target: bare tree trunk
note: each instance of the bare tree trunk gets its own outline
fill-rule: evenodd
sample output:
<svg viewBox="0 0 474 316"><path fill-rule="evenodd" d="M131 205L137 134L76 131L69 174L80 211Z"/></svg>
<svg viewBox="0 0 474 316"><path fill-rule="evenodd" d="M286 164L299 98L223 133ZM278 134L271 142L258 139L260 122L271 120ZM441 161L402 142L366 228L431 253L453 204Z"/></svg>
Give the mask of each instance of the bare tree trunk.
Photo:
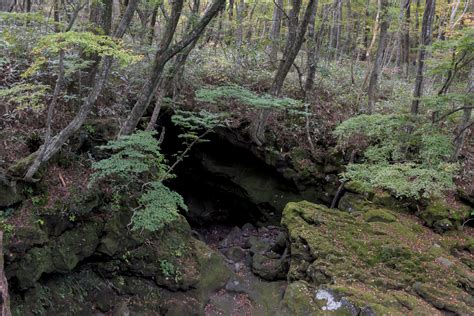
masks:
<svg viewBox="0 0 474 316"><path fill-rule="evenodd" d="M423 15L422 28L420 36L418 59L417 67L416 78L411 109L411 114L416 116L419 112L420 99L423 93L423 76L425 57L426 51L426 47L430 45L431 41L432 33L432 26L433 18L435 11L435 0L426 0L425 10Z"/></svg>
<svg viewBox="0 0 474 316"><path fill-rule="evenodd" d="M62 130L47 144L42 144L45 148L40 150L43 151L43 156L39 157L38 153L32 153L36 156L34 161L26 173L25 180L31 180L40 167L50 159L55 154L56 154L67 141L82 125L90 112L92 107L103 88L107 80L113 60L113 57L108 56L103 59L100 69L95 77L89 94L81 106L78 112L72 121ZM132 19L137 5L138 5L138 0L130 0L119 24L113 35L117 39L122 38Z"/></svg>
<svg viewBox="0 0 474 316"><path fill-rule="evenodd" d="M153 41L155 36L155 27L158 13L159 5L156 5L153 10L151 18L150 25L148 41L149 45L153 45Z"/></svg>
<svg viewBox="0 0 474 316"><path fill-rule="evenodd" d="M371 60L371 58L372 50L374 46L376 41L377 35L379 31L380 17L382 9L382 5L383 0L377 0L378 5L377 6L377 12L373 27L373 32L371 41L369 46L366 52L366 58L368 61L369 64Z"/></svg>
<svg viewBox="0 0 474 316"><path fill-rule="evenodd" d="M177 55L174 61L173 65L169 70L166 76L160 80L159 88L160 88L156 96L155 106L152 115L148 124L146 130L153 130L156 126L157 119L160 112L164 96L172 90L174 95L177 95L179 93L177 85L181 80L184 72L184 68L187 58L192 50L196 45L199 38L196 38L192 43ZM192 12L195 18L199 13L200 0L195 0L193 4ZM186 30L187 32L192 31L194 18L190 18L187 23Z"/></svg>
<svg viewBox="0 0 474 316"><path fill-rule="evenodd" d="M308 96L313 87L316 70L317 58L317 42L318 38L315 32L315 23L317 12L318 5L318 1L316 0L313 11L310 17L310 20L308 25L307 44L307 73L304 90L305 94L305 98Z"/></svg>
<svg viewBox="0 0 474 316"><path fill-rule="evenodd" d="M351 55L352 53L353 46L352 41L353 41L352 34L352 29L353 25L352 23L353 19L352 12L351 4L351 0L346 0L346 14L347 18L346 25L346 36L347 36L345 45L345 54L347 55Z"/></svg>
<svg viewBox="0 0 474 316"><path fill-rule="evenodd" d="M0 230L0 282L1 304L0 302L1 310L1 315L4 316L11 316L10 303L10 299L8 287L8 282L5 273L4 267L3 236L3 231Z"/></svg>
<svg viewBox="0 0 474 316"><path fill-rule="evenodd" d="M269 57L269 61L272 63L276 63L279 47L280 37L281 21L283 13L283 0L276 0L275 5L273 11L272 24L270 34L270 43L266 49L268 53Z"/></svg>
<svg viewBox="0 0 474 316"><path fill-rule="evenodd" d="M41 147L37 157L33 162L25 176L25 180L31 181L36 171L44 159L45 154L48 147L51 142L52 122L54 111L63 85L64 79L64 62L65 52L61 49L59 52L59 64L58 75L55 86L53 94L52 100L48 108L46 125L46 129L43 146Z"/></svg>
<svg viewBox="0 0 474 316"><path fill-rule="evenodd" d="M167 28L164 38L160 44L160 48L156 54L153 69L150 77L141 92L131 112L124 123L120 131L120 135L128 135L132 133L146 110L156 92L164 67L168 61L199 37L209 23L217 14L225 3L225 0L216 0L213 4L197 24L196 27L181 40L172 46L170 45L181 11L183 0L175 0L182 3L176 6L175 13L178 17L170 18L171 24Z"/></svg>
<svg viewBox="0 0 474 316"><path fill-rule="evenodd" d="M243 51L242 53L243 39L243 25L245 6L245 0L238 0L238 5L236 2L236 14L237 26L235 34L236 55L236 66L239 67L242 65Z"/></svg>
<svg viewBox="0 0 474 316"><path fill-rule="evenodd" d="M466 92L468 96L471 95L471 98L466 98L466 102L464 107L462 121L459 127L459 131L454 141L454 151L451 158L452 161L457 161L462 148L464 144L466 134L467 134L469 126L472 125L471 118L474 96L474 66L471 66L471 68L468 81L467 92Z"/></svg>
<svg viewBox="0 0 474 316"><path fill-rule="evenodd" d="M410 14L411 0L405 0L404 9L405 7L405 20L403 24L403 39L401 47L402 45L403 52L402 56L405 72L405 77L408 77L409 73L410 57L409 52L410 54Z"/></svg>
<svg viewBox="0 0 474 316"><path fill-rule="evenodd" d="M372 114L375 107L376 94L379 76L382 68L383 58L386 42L387 32L389 25L387 8L388 4L387 0L380 0L380 6L379 13L381 22L380 25L380 30L379 41L375 59L373 63L368 89L368 100L367 109L362 109L364 113Z"/></svg>
<svg viewBox="0 0 474 316"><path fill-rule="evenodd" d="M289 30L284 52L284 59L281 60L278 68L273 80L270 92L272 96L280 96L282 87L285 79L294 62L303 42L310 19L314 9L315 0L309 0L302 21L298 24L298 17L301 7L301 0L293 0L292 10L290 11L289 20ZM257 117L251 124L250 133L253 141L258 145L262 145L264 141L264 135L267 122L272 110L267 108L260 111Z"/></svg>

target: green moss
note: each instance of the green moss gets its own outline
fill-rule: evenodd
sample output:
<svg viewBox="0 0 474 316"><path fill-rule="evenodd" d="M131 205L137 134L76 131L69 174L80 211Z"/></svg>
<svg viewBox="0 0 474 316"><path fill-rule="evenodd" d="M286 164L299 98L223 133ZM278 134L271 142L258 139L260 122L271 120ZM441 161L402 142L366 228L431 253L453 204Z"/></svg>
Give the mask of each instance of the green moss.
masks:
<svg viewBox="0 0 474 316"><path fill-rule="evenodd" d="M456 226L460 226L464 220L470 216L470 209L465 206L460 206L456 207L448 205L442 200L435 200L430 203L426 208L426 209L421 212L420 217L432 228L438 221L438 225L442 224L442 221L448 220Z"/></svg>
<svg viewBox="0 0 474 316"><path fill-rule="evenodd" d="M390 211L382 209L374 209L367 211L364 215L364 217L365 221L370 222L387 222L385 223L395 222L397 219Z"/></svg>
<svg viewBox="0 0 474 316"><path fill-rule="evenodd" d="M368 185L365 183L358 181L350 181L345 184L344 188L348 191L362 195L369 198L372 198L374 194L374 190Z"/></svg>
<svg viewBox="0 0 474 316"><path fill-rule="evenodd" d="M368 208L363 217L303 201L298 203L288 203L283 212L282 225L288 229L291 245L291 260L289 276L290 280L305 280L316 286L322 282L335 287L346 287L350 302L356 302L359 307L370 306L376 313L383 314L405 315L413 310L417 314L432 314L436 312L433 307L401 289L408 289L414 282L421 281L447 292L454 293L459 298L459 291L455 292L450 288L456 284L467 284L464 274L447 274L444 269L433 261L440 256L450 259L456 265L461 264L451 257L450 247L439 247L435 253L430 250L433 245L433 235L431 230L418 224L410 214L394 213L386 209ZM435 241L440 244L448 243L452 245L456 239L437 235L440 239ZM381 217L383 221L366 222L376 216ZM320 269L328 279L318 278ZM392 293L402 293L396 297Z"/></svg>

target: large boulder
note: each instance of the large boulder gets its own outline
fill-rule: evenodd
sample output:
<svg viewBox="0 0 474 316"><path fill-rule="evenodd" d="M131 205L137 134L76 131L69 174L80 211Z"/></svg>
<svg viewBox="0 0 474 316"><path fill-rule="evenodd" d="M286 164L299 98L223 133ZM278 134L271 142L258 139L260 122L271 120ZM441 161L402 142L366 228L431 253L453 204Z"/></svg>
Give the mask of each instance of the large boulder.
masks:
<svg viewBox="0 0 474 316"><path fill-rule="evenodd" d="M462 315L467 314L474 308L474 303L470 298L469 267L453 257L451 238L431 233L430 229L419 224L414 217L407 214L377 209L369 209L363 214L355 215L304 201L296 203L288 203L283 213L282 224L289 232L291 248L290 270L288 276L292 283L286 296L290 297L296 293L307 296L314 292L309 286L316 288L323 286L356 305L364 314L368 313L401 315L406 314L439 314L439 301L444 297L445 301L443 307L447 311ZM316 303L308 305L306 298L300 306L311 315ZM468 243L467 237L460 235L455 239L466 239L463 243ZM287 300L287 309L292 304ZM421 287L418 282L424 282ZM445 258L440 262L439 257Z"/></svg>

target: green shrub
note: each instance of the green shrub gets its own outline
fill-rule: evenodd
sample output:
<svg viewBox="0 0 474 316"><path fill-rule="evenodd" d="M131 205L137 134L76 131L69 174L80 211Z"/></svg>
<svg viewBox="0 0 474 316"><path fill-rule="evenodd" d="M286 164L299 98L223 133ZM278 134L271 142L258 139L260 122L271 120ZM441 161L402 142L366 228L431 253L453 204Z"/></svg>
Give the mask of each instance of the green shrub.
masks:
<svg viewBox="0 0 474 316"><path fill-rule="evenodd" d="M183 198L177 193L172 191L161 182L172 176L169 172L169 168L166 164L164 157L160 152L159 143L155 138L155 132L140 131L132 135L119 137L117 140L111 141L106 145L99 147L105 150L109 150L113 152L109 158L93 163L92 167L95 171L91 178L90 185L97 185L99 181L108 182L112 187L113 208L120 209L119 203L124 203L123 196L129 198L134 195L129 191L139 191L139 195L136 199L139 206L134 211L132 217L132 230L146 230L153 231L158 230L171 223L179 217L179 208L186 210Z"/></svg>

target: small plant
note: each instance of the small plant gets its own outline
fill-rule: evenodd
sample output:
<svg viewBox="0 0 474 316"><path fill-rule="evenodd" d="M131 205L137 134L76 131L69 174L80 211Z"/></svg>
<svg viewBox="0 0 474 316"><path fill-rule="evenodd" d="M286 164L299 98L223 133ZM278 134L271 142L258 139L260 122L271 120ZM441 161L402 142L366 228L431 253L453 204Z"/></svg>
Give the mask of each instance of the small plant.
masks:
<svg viewBox="0 0 474 316"><path fill-rule="evenodd" d="M177 284L181 279L181 274L176 268L174 264L165 259L164 260L160 260L160 269L163 275L168 279L173 279Z"/></svg>
<svg viewBox="0 0 474 316"><path fill-rule="evenodd" d="M423 197L440 196L446 191L454 187L453 178L458 168L457 164L448 162L452 151L452 145L450 140L441 129L433 127L431 124L422 122L412 122L409 117L402 115L390 115L374 114L372 115L360 115L345 121L338 126L334 133L338 140L339 147L345 150L364 152L361 160L348 165L346 171L342 176L347 180L355 180L374 188L380 188L388 190L398 197L419 199Z"/></svg>
<svg viewBox="0 0 474 316"><path fill-rule="evenodd" d="M179 209L186 210L186 206L181 196L168 188L161 182L173 176L170 171L170 167L166 165L164 156L160 153L159 144L154 132L141 131L129 136L125 136L100 147L114 152L109 158L93 163L92 167L95 171L88 185L95 185L100 181L108 183L112 188L111 206L114 211L120 210L125 197L134 197L139 206L135 208L131 220L132 230L143 230L156 231L179 218ZM132 196L131 191L139 191L138 197Z"/></svg>

